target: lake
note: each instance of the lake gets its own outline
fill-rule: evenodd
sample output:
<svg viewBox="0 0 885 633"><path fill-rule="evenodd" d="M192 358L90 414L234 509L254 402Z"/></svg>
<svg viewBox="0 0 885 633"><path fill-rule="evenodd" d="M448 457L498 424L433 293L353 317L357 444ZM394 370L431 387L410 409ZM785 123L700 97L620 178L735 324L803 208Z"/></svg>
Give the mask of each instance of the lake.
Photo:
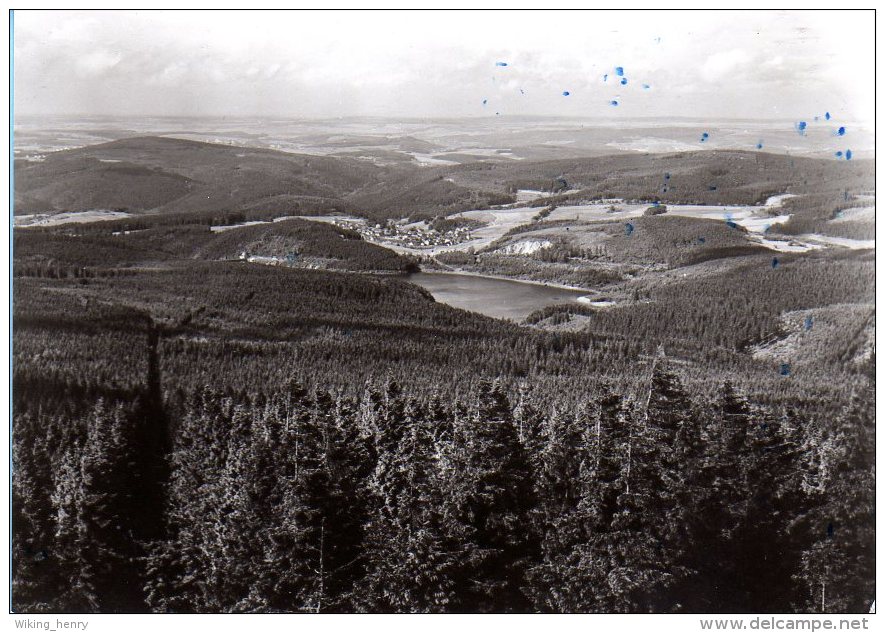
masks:
<svg viewBox="0 0 885 633"><path fill-rule="evenodd" d="M437 301L462 309L477 312L491 317L519 321L531 313L546 306L576 302L579 297L587 295L589 291L568 290L532 283L453 273L432 273L422 272L409 275L406 279L428 290Z"/></svg>

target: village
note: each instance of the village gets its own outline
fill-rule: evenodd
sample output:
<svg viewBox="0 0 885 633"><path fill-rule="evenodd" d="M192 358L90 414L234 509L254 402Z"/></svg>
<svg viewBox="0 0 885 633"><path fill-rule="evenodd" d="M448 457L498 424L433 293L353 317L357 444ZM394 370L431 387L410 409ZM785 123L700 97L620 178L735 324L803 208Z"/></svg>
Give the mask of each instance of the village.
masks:
<svg viewBox="0 0 885 633"><path fill-rule="evenodd" d="M428 249L441 246L452 246L471 240L471 229L466 226L459 226L447 231L438 231L432 228L422 221L412 223L396 222L389 219L385 225L378 223L373 225L353 220L333 220L331 224L358 232L366 240L371 242L414 249Z"/></svg>

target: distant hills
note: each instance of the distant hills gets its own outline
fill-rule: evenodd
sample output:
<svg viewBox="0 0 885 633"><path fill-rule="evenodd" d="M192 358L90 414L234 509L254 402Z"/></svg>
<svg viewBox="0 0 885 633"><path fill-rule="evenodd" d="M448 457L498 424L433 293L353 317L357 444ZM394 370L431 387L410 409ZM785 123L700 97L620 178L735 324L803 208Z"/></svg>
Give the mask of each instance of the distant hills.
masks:
<svg viewBox="0 0 885 633"><path fill-rule="evenodd" d="M814 197L814 207L805 214L800 199L792 209L804 230L829 220L852 195L869 191L873 170L872 160L835 161L756 152L718 150L664 154L634 154L538 161L518 161L492 158L462 165L422 166L410 162L385 165L346 156L318 156L151 136L130 138L48 154L41 160L15 160L15 214L72 212L99 209L126 211L133 214L212 214L236 212L256 213L264 216L321 214L335 211L360 214L378 220L407 217L428 218L460 211L515 203L517 189L551 191L550 197L534 204L573 204L602 197L718 205L762 203L767 196L787 192Z"/></svg>

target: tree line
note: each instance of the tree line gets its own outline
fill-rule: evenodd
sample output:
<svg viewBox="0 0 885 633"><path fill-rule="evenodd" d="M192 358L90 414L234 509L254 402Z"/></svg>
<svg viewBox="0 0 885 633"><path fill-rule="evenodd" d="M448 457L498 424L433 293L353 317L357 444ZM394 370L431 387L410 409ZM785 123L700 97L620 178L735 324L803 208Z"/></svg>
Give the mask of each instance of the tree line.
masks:
<svg viewBox="0 0 885 633"><path fill-rule="evenodd" d="M13 441L13 608L24 612L702 612L867 611L874 594L874 468L872 394L858 392L838 416L826 423L756 406L726 383L714 401L692 401L667 359L658 357L635 397L608 393L571 406L542 406L527 392L510 399L500 384L484 381L466 398L453 401L406 391L394 381L367 385L360 398L291 383L277 392L236 398L207 387L162 403L154 379L133 399L112 401L103 397L72 410L31 405L16 412Z"/></svg>

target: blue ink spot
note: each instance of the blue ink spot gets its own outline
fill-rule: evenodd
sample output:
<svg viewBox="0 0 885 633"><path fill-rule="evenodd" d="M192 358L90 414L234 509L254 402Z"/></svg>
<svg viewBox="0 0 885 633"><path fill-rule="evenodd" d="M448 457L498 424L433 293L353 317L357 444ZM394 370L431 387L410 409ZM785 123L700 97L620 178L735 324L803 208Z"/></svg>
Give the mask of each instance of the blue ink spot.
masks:
<svg viewBox="0 0 885 633"><path fill-rule="evenodd" d="M612 100L611 102L610 100L610 105L613 106L618 106L619 104L620 103L616 100Z"/></svg>
<svg viewBox="0 0 885 633"><path fill-rule="evenodd" d="M519 90L522 95L526 94L525 93L524 90L520 88Z"/></svg>
<svg viewBox="0 0 885 633"><path fill-rule="evenodd" d="M801 135L804 135L807 125L808 124L804 121L800 121L796 124L796 128L797 132Z"/></svg>
<svg viewBox="0 0 885 633"><path fill-rule="evenodd" d="M624 76L624 68L619 66L615 68L615 72L617 76L622 77Z"/></svg>
<svg viewBox="0 0 885 633"><path fill-rule="evenodd" d="M642 88L645 90L649 90L650 89L650 85L648 84L642 84Z"/></svg>
<svg viewBox="0 0 885 633"><path fill-rule="evenodd" d="M606 82L607 82L608 74L604 74L603 77L603 81Z"/></svg>
<svg viewBox="0 0 885 633"><path fill-rule="evenodd" d="M756 144L756 149L761 149L763 148L763 144L761 140Z"/></svg>
<svg viewBox="0 0 885 633"><path fill-rule="evenodd" d="M570 92L568 91L563 91L562 94L562 96L570 96Z"/></svg>
<svg viewBox="0 0 885 633"><path fill-rule="evenodd" d="M661 37L657 37L653 40L657 43L660 44L661 42Z"/></svg>
<svg viewBox="0 0 885 633"><path fill-rule="evenodd" d="M736 229L738 226L738 224L732 220L727 220L726 223L729 228L731 228Z"/></svg>
<svg viewBox="0 0 885 633"><path fill-rule="evenodd" d="M507 67L509 63L505 62L497 61L495 65L498 67Z"/></svg>
<svg viewBox="0 0 885 633"><path fill-rule="evenodd" d="M805 318L804 323L804 327L806 331L811 330L813 326L813 317L809 315Z"/></svg>
<svg viewBox="0 0 885 633"><path fill-rule="evenodd" d="M789 376L790 374L790 365L787 363L781 363L779 372L781 376Z"/></svg>
<svg viewBox="0 0 885 633"><path fill-rule="evenodd" d="M831 116L829 112L826 112L825 114L825 118L828 122L831 118Z"/></svg>
<svg viewBox="0 0 885 633"><path fill-rule="evenodd" d="M772 260L771 267L772 265L772 269L774 269L778 268L779 265L779 261L777 257L774 257Z"/></svg>
<svg viewBox="0 0 885 633"><path fill-rule="evenodd" d="M626 234L629 237L634 231L634 226L633 224L629 222L625 224L625 228Z"/></svg>
<svg viewBox="0 0 885 633"><path fill-rule="evenodd" d="M845 151L845 159L847 160L851 160L852 156L852 151L849 149Z"/></svg>
<svg viewBox="0 0 885 633"><path fill-rule="evenodd" d="M700 237L699 236L698 241L700 244L704 244L706 240L705 239L704 237Z"/></svg>
<svg viewBox="0 0 885 633"><path fill-rule="evenodd" d="M501 114L499 113L501 112L496 112L496 114L495 112L496 116Z"/></svg>
<svg viewBox="0 0 885 633"><path fill-rule="evenodd" d="M487 105L487 99L483 99L482 104L483 106Z"/></svg>
<svg viewBox="0 0 885 633"><path fill-rule="evenodd" d="M709 137L709 133L705 132L703 132L700 139L700 142L705 142Z"/></svg>
<svg viewBox="0 0 885 633"><path fill-rule="evenodd" d="M843 152L841 151L838 151L834 153L837 158L842 158L843 156Z"/></svg>
<svg viewBox="0 0 885 633"><path fill-rule="evenodd" d="M708 191L715 191L717 190L717 186L715 185L709 185L708 189L710 190Z"/></svg>
<svg viewBox="0 0 885 633"><path fill-rule="evenodd" d="M627 85L628 81L626 77L624 78L622 78L620 82L622 86L623 85Z"/></svg>
<svg viewBox="0 0 885 633"><path fill-rule="evenodd" d="M667 180L671 179L670 178L670 174L669 173L665 173L664 175L664 179Z"/></svg>
<svg viewBox="0 0 885 633"><path fill-rule="evenodd" d="M814 116L814 120L815 122L819 121L819 116Z"/></svg>
<svg viewBox="0 0 885 633"><path fill-rule="evenodd" d="M843 126L844 127L839 127L836 133L839 136L844 136L846 131L845 127Z"/></svg>

